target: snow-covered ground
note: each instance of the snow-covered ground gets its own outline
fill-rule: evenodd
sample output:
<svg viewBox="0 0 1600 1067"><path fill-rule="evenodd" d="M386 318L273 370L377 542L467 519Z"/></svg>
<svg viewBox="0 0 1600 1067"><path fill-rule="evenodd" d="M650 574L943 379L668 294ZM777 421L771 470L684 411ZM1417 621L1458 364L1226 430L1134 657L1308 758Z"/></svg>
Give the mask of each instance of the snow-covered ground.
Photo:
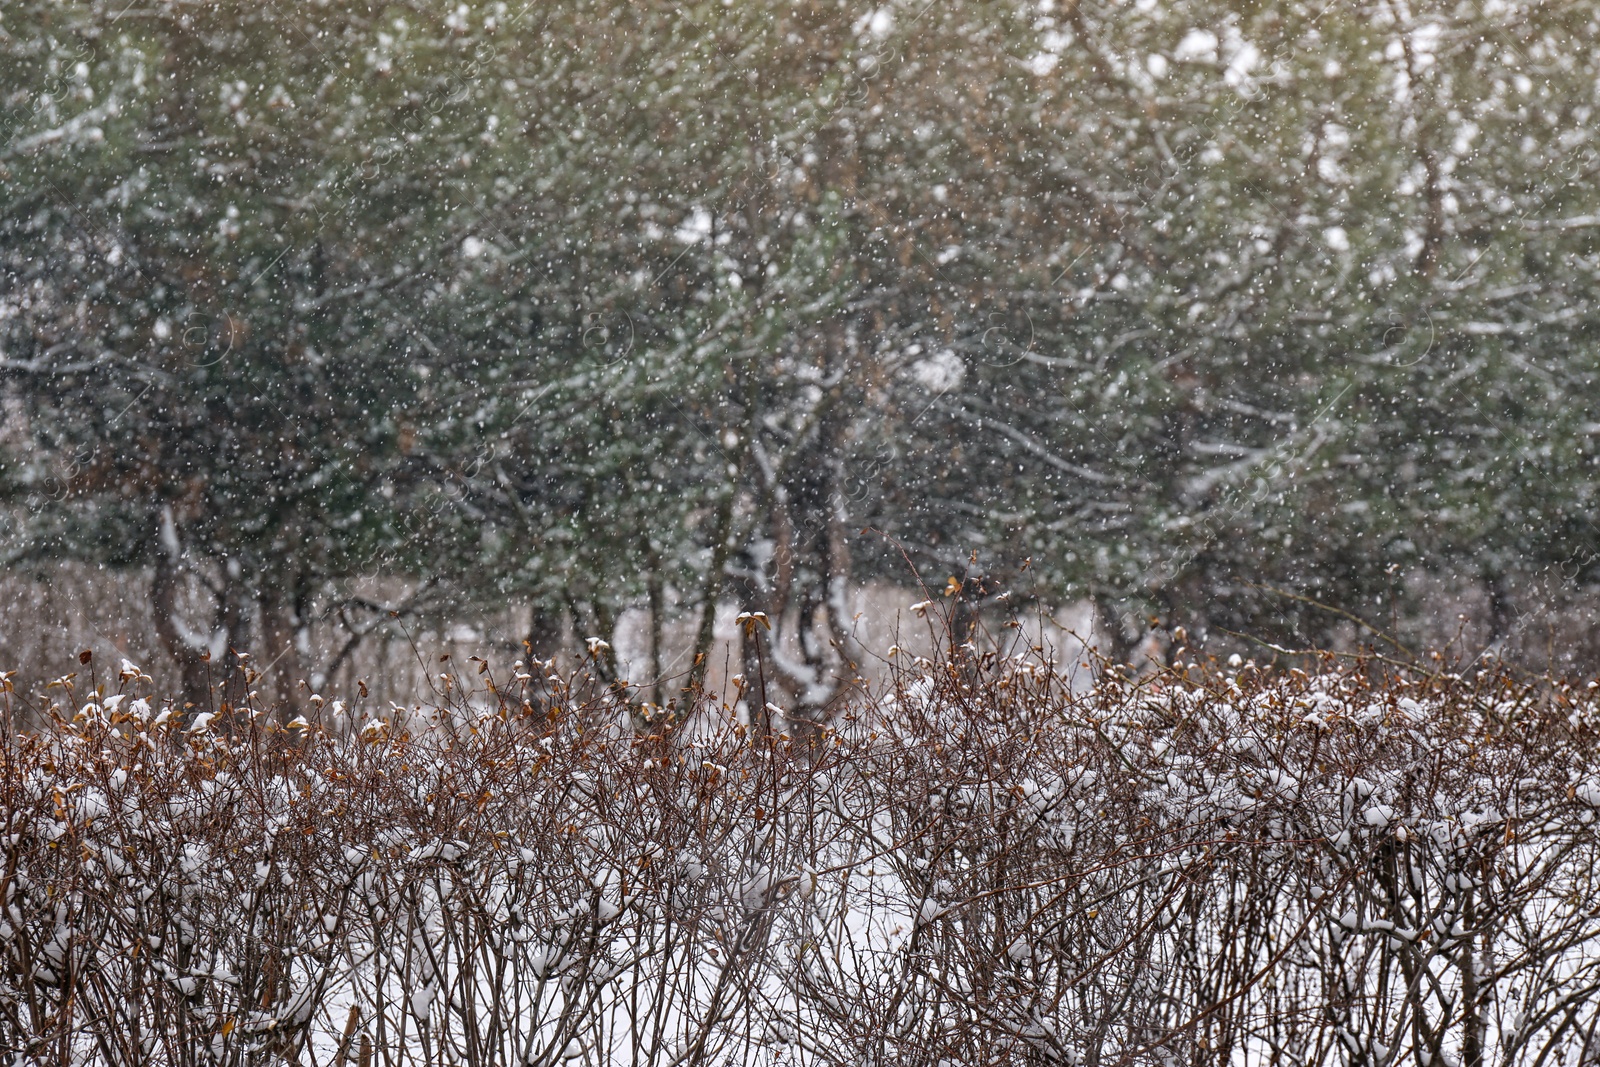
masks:
<svg viewBox="0 0 1600 1067"><path fill-rule="evenodd" d="M710 705L693 727L634 735L603 705L524 706L522 682L490 667L453 709L339 708L344 733L298 724L285 735L221 715L187 723L145 697L130 664L120 694L76 696L53 730L4 742L0 1040L12 1063L884 1064L1142 1063L1581 1064L1600 1013L1595 705L1589 692L1415 674L1377 681L1374 662L1314 675L1263 672L1241 662L1130 683L1107 677L1080 692L1035 659L982 654L925 660L879 698L849 709L812 746L757 735Z"/></svg>

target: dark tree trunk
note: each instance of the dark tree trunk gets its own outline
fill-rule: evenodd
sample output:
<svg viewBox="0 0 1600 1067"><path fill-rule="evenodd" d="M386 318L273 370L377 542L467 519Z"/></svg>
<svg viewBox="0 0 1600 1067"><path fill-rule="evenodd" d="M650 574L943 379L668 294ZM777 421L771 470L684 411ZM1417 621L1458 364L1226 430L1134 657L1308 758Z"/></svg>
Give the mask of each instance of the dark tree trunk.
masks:
<svg viewBox="0 0 1600 1067"><path fill-rule="evenodd" d="M303 713L303 701L300 687L305 671L297 646L298 626L291 594L280 579L268 578L260 592L258 600L262 630L259 651L252 656L252 664L263 676L260 681L268 685L272 705L283 722Z"/></svg>
<svg viewBox="0 0 1600 1067"><path fill-rule="evenodd" d="M207 652L191 646L177 617L177 600L180 576L180 565L163 552L156 559L150 598L157 634L166 650L176 662L180 670L181 694L185 709L185 720L200 710L210 710L210 697Z"/></svg>
<svg viewBox="0 0 1600 1067"><path fill-rule="evenodd" d="M530 621L524 646L531 659L542 662L552 660L561 652L563 632L563 620L559 610L553 610L543 603L535 602L530 610Z"/></svg>
<svg viewBox="0 0 1600 1067"><path fill-rule="evenodd" d="M1489 645L1493 647L1501 645L1513 635L1516 613L1506 586L1504 576L1496 568L1485 569L1483 580L1488 603Z"/></svg>
<svg viewBox="0 0 1600 1067"><path fill-rule="evenodd" d="M1099 639L1099 653L1118 665L1130 665L1138 639L1137 635L1130 637L1125 627L1123 614L1110 597L1102 594L1093 598L1095 610L1095 632Z"/></svg>
<svg viewBox="0 0 1600 1067"><path fill-rule="evenodd" d="M648 649L650 678L647 696L652 705L659 707L663 701L662 656L662 637L665 609L665 594L662 577L663 567L661 556L647 535L642 540L646 563L647 604L649 619Z"/></svg>
<svg viewBox="0 0 1600 1067"><path fill-rule="evenodd" d="M712 526L712 550L710 563L704 578L701 591L700 618L697 626L693 658L687 689L693 700L703 688L714 639L715 615L726 577L725 570L733 549L732 541L734 489L729 485L718 502Z"/></svg>
<svg viewBox="0 0 1600 1067"><path fill-rule="evenodd" d="M769 646L768 632L764 626L752 620L745 623L741 629L741 655L745 682L743 690L752 736L760 737L769 735L775 730L769 706L768 681Z"/></svg>
<svg viewBox="0 0 1600 1067"><path fill-rule="evenodd" d="M235 708L245 703L248 693L248 684L244 671L244 663L237 654L249 651L252 639L251 618L255 599L239 577L237 564L231 560L224 576L221 612L221 623L227 635L227 650L224 654L222 662L216 665L220 680L219 701L227 708Z"/></svg>

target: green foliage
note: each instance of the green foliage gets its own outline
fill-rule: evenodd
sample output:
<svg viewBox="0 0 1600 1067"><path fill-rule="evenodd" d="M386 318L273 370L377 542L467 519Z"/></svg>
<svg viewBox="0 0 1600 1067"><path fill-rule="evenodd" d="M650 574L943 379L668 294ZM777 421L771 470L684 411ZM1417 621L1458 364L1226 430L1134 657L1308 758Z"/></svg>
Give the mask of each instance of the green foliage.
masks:
<svg viewBox="0 0 1600 1067"><path fill-rule="evenodd" d="M1260 586L1284 586L1360 613L1394 610L1397 570L1505 572L1583 561L1592 542L1595 285L1594 4L1487 9L1369 4L1054 6L645 3L209 5L12 4L0 25L0 389L26 428L6 446L4 483L38 519L31 550L130 564L161 556L163 515L195 558L241 566L246 584L336 591L369 574L425 575L491 601L511 596L613 614L663 582L694 603L734 590L775 617L844 576L904 572L898 555L842 548L841 530L880 527L940 575L977 565L1019 592L1287 633L1310 633Z"/></svg>

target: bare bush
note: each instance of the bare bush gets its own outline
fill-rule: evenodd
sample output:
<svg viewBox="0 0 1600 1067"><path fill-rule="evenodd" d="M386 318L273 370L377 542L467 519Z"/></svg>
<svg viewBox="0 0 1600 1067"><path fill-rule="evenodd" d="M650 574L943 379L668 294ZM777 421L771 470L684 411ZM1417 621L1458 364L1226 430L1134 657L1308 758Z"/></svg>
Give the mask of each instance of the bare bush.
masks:
<svg viewBox="0 0 1600 1067"><path fill-rule="evenodd" d="M418 713L329 703L323 721L278 728L250 710L188 722L151 698L137 668L56 707L50 729L6 734L0 776L6 850L0 885L0 1042L19 1064L614 1064L1487 1064L1589 1063L1600 1009L1600 915L1595 914L1597 773L1591 693L1479 674L1380 673L1377 661L1327 662L1319 673L1191 666L1137 682L1110 671L1093 691L1074 694L1037 661L965 648L907 670L881 698L847 709L805 741L746 728L720 706L637 732L604 690L526 670L443 680L444 700Z"/></svg>

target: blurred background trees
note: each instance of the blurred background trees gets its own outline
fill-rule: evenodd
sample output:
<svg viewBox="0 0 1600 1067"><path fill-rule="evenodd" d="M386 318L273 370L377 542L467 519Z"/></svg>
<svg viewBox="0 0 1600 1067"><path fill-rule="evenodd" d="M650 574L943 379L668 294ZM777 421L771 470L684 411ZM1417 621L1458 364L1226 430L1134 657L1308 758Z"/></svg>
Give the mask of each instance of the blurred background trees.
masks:
<svg viewBox="0 0 1600 1067"><path fill-rule="evenodd" d="M666 700L659 676L703 670L718 604L769 615L751 646L803 714L826 706L857 658L846 592L868 580L909 581L905 559L976 604L1095 604L1103 643L1122 651L1177 624L1212 648L1240 638L1313 645L1355 639L1350 616L1405 641L1442 639L1466 605L1475 643L1593 666L1596 254L1596 4L1225 3L634 3L266 5L23 1L0 15L0 460L13 577L69 559L105 567L140 598L192 691L229 669L228 648L274 664L285 700L397 619L511 611L536 656L610 633L629 609L650 619L648 701ZM662 665L664 626L691 634L682 663Z"/></svg>

